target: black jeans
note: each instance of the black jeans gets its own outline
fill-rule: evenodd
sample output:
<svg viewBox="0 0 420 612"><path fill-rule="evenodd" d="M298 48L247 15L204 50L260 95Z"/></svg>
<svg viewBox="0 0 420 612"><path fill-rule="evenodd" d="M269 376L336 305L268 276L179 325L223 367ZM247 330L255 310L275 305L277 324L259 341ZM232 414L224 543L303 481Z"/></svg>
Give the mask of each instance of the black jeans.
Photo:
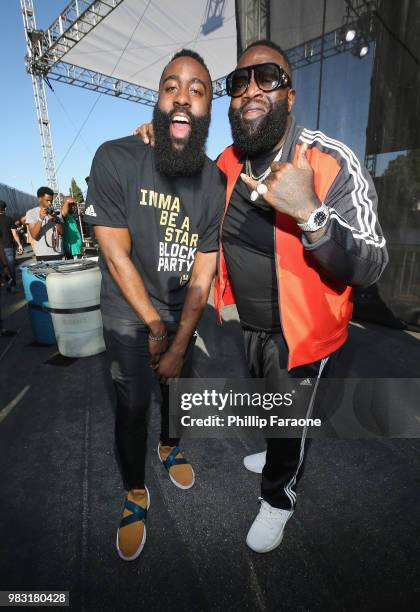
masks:
<svg viewBox="0 0 420 612"><path fill-rule="evenodd" d="M4 248L5 256L7 260L11 279L7 284L8 287L16 287L16 271L15 252L15 248Z"/></svg>
<svg viewBox="0 0 420 612"><path fill-rule="evenodd" d="M154 372L149 365L150 358L148 348L148 329L139 322L119 319L103 314L104 336L108 356L111 366L111 374L116 394L117 403L115 427L115 441L124 485L127 490L144 487L147 432L147 415L153 390L160 387L161 397L161 429L160 440L163 445L176 446L180 440L169 437L169 386L160 385ZM193 348L195 343L195 337L193 337L186 352L181 377L190 377ZM176 327L168 326L169 342L174 338Z"/></svg>
<svg viewBox="0 0 420 612"><path fill-rule="evenodd" d="M314 363L308 364L287 370L288 348L282 333L271 333L243 329L246 359L251 376L257 378L265 378L268 390L272 392L282 392L282 381L288 378L318 378L325 375L335 354ZM266 463L262 473L261 490L261 496L272 506L288 510L293 510L296 502L296 488L304 469L305 450L308 446L305 429L302 429L302 438L268 438ZM314 386L308 397L308 404L307 417L311 415L318 385Z"/></svg>

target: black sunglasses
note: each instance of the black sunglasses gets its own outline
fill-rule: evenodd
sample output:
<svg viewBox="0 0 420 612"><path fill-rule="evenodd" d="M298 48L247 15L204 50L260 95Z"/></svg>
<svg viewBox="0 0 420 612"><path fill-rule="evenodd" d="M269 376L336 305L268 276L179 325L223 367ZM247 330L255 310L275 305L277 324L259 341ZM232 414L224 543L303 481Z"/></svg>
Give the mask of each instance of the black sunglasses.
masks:
<svg viewBox="0 0 420 612"><path fill-rule="evenodd" d="M290 76L286 73L284 69L277 64L269 62L261 64L253 65L237 69L231 72L226 78L226 86L227 94L231 97L239 97L246 92L250 82L253 73L256 84L263 92L268 92L283 88L292 87L292 82Z"/></svg>

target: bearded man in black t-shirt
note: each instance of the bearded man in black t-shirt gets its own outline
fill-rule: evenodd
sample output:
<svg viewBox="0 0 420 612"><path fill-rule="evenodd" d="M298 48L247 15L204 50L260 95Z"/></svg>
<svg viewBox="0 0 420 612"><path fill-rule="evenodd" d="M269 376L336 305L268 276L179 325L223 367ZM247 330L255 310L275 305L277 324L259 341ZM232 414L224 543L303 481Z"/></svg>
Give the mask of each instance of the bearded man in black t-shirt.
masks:
<svg viewBox="0 0 420 612"><path fill-rule="evenodd" d="M180 440L169 437L168 383L172 378L189 376L195 329L207 301L216 266L219 227L225 198L225 184L217 167L205 156L205 144L209 128L212 85L208 70L200 56L188 49L178 52L164 70L160 80L158 101L153 116L156 134L156 147L151 149L134 136L104 143L97 151L90 174L85 220L92 224L101 250L100 263L102 271L101 306L105 338L117 400L115 438L124 485L128 492L117 537L117 550L123 560L134 560L142 551L146 537L146 519L151 498L145 483L145 463L147 430L146 415L155 381L160 381L162 424L158 455L172 482L181 489L188 489L194 485L194 471L178 446Z"/></svg>

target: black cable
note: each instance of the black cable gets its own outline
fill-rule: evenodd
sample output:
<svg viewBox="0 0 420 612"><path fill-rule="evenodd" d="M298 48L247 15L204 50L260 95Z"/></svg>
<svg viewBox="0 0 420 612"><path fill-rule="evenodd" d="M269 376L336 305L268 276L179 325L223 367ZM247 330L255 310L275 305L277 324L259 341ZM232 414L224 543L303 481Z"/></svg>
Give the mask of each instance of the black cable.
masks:
<svg viewBox="0 0 420 612"><path fill-rule="evenodd" d="M54 225L53 230L52 237L52 241L51 245L48 243L47 238L47 230L45 234L44 235L44 240L48 248L52 249L57 253L61 253L55 247L59 245L60 237L56 225ZM41 226L41 230L43 226L45 227L48 224L46 224ZM55 243L56 246L54 246L54 241Z"/></svg>
<svg viewBox="0 0 420 612"><path fill-rule="evenodd" d="M54 89L52 89L52 92L67 118L70 121L76 132L78 128L75 123L72 119L65 107L56 93ZM91 156L92 152L90 148L82 136L81 139L83 143L88 151Z"/></svg>
<svg viewBox="0 0 420 612"><path fill-rule="evenodd" d="M78 138L80 134L87 122L102 95L104 94L100 93L98 97L95 101L84 121L80 127L75 137L70 145L67 150L63 158L57 168L57 173L66 159L71 150Z"/></svg>

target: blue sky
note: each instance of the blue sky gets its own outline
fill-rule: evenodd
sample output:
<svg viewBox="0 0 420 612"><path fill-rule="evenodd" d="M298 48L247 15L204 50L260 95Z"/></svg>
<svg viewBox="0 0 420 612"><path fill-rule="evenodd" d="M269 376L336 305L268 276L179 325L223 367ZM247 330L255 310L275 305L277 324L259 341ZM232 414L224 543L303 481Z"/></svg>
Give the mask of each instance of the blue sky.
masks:
<svg viewBox="0 0 420 612"><path fill-rule="evenodd" d="M0 5L0 22L3 26L0 39L1 75L1 98L2 120L0 130L1 143L0 160L0 182L33 194L38 187L46 183L41 155L40 139L37 125L31 79L25 70L24 57L26 52L24 32L19 0L1 0ZM71 178L75 177L81 188L85 189L84 177L88 175L92 158L97 148L103 141L131 134L135 126L151 118L152 108L103 95L101 98L78 139L58 171L58 179L61 192L68 193ZM48 101L52 135L57 168L63 159L80 126L83 122L99 94L52 81L54 92L48 91ZM214 102L211 129L208 144L208 154L214 158L230 141L230 130L227 117L228 99L223 98ZM46 29L67 4L69 0L34 0L38 29Z"/></svg>

